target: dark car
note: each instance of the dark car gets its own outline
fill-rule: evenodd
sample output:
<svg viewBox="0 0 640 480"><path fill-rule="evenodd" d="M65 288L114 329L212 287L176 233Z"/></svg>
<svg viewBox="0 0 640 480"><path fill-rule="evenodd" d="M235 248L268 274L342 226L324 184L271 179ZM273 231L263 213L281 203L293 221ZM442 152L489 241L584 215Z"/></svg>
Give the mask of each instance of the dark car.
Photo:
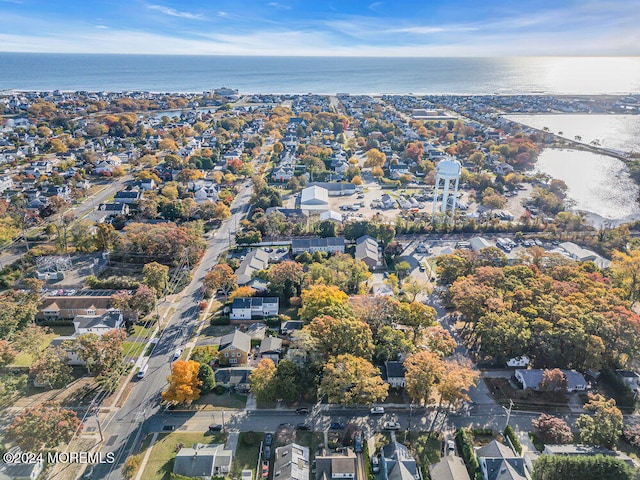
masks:
<svg viewBox="0 0 640 480"><path fill-rule="evenodd" d="M265 436L264 441L264 445L267 446L271 446L273 439L273 434L269 433L268 432Z"/></svg>
<svg viewBox="0 0 640 480"><path fill-rule="evenodd" d="M265 460L270 460L271 454L271 447L269 446L265 446L264 449L264 454L263 456Z"/></svg>
<svg viewBox="0 0 640 480"><path fill-rule="evenodd" d="M216 432L218 432L222 430L222 425L218 424L213 424L209 426L209 431Z"/></svg>
<svg viewBox="0 0 640 480"><path fill-rule="evenodd" d="M296 409L296 414L303 415L305 415L309 413L309 409L305 407L301 407Z"/></svg>
<svg viewBox="0 0 640 480"><path fill-rule="evenodd" d="M332 422L330 425L330 429L335 430L343 429L345 428L345 424L342 422Z"/></svg>
<svg viewBox="0 0 640 480"><path fill-rule="evenodd" d="M312 430L310 429L312 428L308 425L303 423L300 423L296 425L297 430L308 431Z"/></svg>
<svg viewBox="0 0 640 480"><path fill-rule="evenodd" d="M354 441L354 449L355 453L361 453L363 448L363 440L362 435L359 431L355 436Z"/></svg>

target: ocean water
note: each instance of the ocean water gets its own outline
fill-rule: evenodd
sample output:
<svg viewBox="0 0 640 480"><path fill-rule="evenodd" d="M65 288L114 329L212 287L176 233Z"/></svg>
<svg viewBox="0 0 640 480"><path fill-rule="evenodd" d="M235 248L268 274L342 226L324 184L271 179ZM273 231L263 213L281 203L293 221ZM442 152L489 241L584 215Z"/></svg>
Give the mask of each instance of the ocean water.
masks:
<svg viewBox="0 0 640 480"><path fill-rule="evenodd" d="M338 92L357 94L540 94L623 94L640 92L640 57L530 57L506 58L409 58L200 56L0 53L0 90L56 90L121 91L139 90L157 92L201 92L215 87L226 86L239 89L243 93L305 93L334 94Z"/></svg>

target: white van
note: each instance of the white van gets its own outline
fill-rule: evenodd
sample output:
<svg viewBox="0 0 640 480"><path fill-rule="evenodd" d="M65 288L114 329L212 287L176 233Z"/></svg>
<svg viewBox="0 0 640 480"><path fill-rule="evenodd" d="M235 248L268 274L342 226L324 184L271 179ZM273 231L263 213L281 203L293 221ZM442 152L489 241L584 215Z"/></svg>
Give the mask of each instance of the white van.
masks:
<svg viewBox="0 0 640 480"><path fill-rule="evenodd" d="M137 378L140 379L144 378L145 375L148 369L148 364L144 364L140 369L137 374Z"/></svg>

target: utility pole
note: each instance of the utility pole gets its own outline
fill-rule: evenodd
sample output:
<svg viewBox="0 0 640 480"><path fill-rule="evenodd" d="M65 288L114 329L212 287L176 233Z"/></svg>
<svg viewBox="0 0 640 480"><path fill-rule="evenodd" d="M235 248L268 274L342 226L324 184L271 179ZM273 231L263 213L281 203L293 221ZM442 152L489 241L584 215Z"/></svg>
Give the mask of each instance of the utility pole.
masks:
<svg viewBox="0 0 640 480"><path fill-rule="evenodd" d="M503 406L502 407L507 413L507 417L505 427L505 429L509 426L510 418L513 405L514 405L512 400L511 399L509 400L510 404L508 410L507 407Z"/></svg>

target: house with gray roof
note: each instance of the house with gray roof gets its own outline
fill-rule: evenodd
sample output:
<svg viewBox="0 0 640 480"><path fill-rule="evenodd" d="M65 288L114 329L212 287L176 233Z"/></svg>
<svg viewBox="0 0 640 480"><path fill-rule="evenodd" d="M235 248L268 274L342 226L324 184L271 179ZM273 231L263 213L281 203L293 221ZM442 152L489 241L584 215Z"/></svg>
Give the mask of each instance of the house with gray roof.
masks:
<svg viewBox="0 0 640 480"><path fill-rule="evenodd" d="M376 239L368 235L360 236L356 241L355 258L364 262L368 267L371 270L375 269L379 261L379 251L378 249L379 245Z"/></svg>
<svg viewBox="0 0 640 480"><path fill-rule="evenodd" d="M317 251L321 251L329 253L335 253L337 252L344 253L345 247L345 242L344 237L335 237L319 238L308 237L302 238L292 239L291 250L291 254L294 256L304 252L308 252L311 254Z"/></svg>
<svg viewBox="0 0 640 480"><path fill-rule="evenodd" d="M382 480L421 480L421 475L420 470L417 466L416 462L406 446L396 441L393 441L381 449L382 454L380 460L380 468L382 475Z"/></svg>
<svg viewBox="0 0 640 480"><path fill-rule="evenodd" d="M252 281L252 277L255 272L268 268L269 260L269 253L262 248L258 248L248 253L242 261L235 273L238 277L237 283L241 286L249 283Z"/></svg>
<svg viewBox="0 0 640 480"><path fill-rule="evenodd" d="M482 447L476 447L475 452L481 469L483 480L529 480L530 478L526 467L524 458L518 456L507 446L494 440Z"/></svg>
<svg viewBox="0 0 640 480"><path fill-rule="evenodd" d="M540 390L540 385L542 381L544 370L538 369L518 369L514 373L515 377L522 386L523 389L530 388L534 390ZM588 389L588 383L582 374L574 370L563 370L562 371L567 381L567 391L569 392L584 391Z"/></svg>
<svg viewBox="0 0 640 480"><path fill-rule="evenodd" d="M316 456L316 480L327 480L340 479L353 480L356 478L357 466L356 462L357 458L352 449L346 448L344 452L330 454L323 451L321 454Z"/></svg>
<svg viewBox="0 0 640 480"><path fill-rule="evenodd" d="M176 455L174 463L173 473L192 478L197 478L203 480L209 480L213 476L226 476L230 471L233 454L231 450L227 450L223 444L203 444L197 443L191 448L181 448Z"/></svg>
<svg viewBox="0 0 640 480"><path fill-rule="evenodd" d="M280 480L308 480L310 471L309 452L309 448L295 443L292 443L275 449L275 460L273 469L274 477Z"/></svg>
<svg viewBox="0 0 640 480"><path fill-rule="evenodd" d="M115 311L109 311L101 315L79 315L74 318L73 322L76 336L91 333L102 335L113 330L116 330L124 327L124 322L122 313Z"/></svg>
<svg viewBox="0 0 640 480"><path fill-rule="evenodd" d="M283 343L281 338L275 337L270 337L270 336L262 339L259 349L260 354L262 358L266 358L271 359L276 366L279 361L283 350L282 345Z"/></svg>
<svg viewBox="0 0 640 480"><path fill-rule="evenodd" d="M403 362L397 361L385 361L383 370L382 375L383 380L387 382L392 388L403 388L406 386L405 377L406 370L404 366Z"/></svg>
<svg viewBox="0 0 640 480"><path fill-rule="evenodd" d="M434 464L429 467L429 473L432 480L470 480L466 467L462 458L454 455L449 455L442 458L438 463Z"/></svg>

